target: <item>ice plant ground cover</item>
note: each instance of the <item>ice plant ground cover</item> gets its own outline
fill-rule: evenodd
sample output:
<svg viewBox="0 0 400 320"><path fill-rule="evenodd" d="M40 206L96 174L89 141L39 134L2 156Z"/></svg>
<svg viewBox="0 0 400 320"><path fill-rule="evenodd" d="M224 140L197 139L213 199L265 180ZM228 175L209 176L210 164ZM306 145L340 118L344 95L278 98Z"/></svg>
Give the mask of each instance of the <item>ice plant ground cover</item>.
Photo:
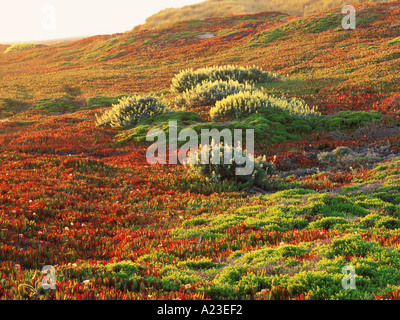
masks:
<svg viewBox="0 0 400 320"><path fill-rule="evenodd" d="M400 299L400 145L399 88L400 44L393 40L399 37L400 2L357 5L358 27L354 30L340 31L341 8L299 18L272 12L199 21L182 22L163 29L89 38L72 43L5 53L0 56L0 229L0 299ZM129 128L96 126L96 115L106 112L122 98L137 93L157 96L168 104L175 100L177 94L170 91L172 77L185 69L227 64L254 65L284 76L278 81L253 84L266 94L302 99L322 113L312 120L296 117L283 110L272 108L220 122L212 122L209 112L212 106L195 107L140 119ZM266 189L231 180L213 183L182 165L150 165L146 160L146 133L153 128L168 129L169 121L176 121L179 128L255 129L256 156L262 156L277 168ZM54 266L57 284L55 291L35 287L44 265ZM356 289L343 289L343 266L354 266L356 273ZM187 30L210 32L216 37L202 40L191 37Z"/></svg>

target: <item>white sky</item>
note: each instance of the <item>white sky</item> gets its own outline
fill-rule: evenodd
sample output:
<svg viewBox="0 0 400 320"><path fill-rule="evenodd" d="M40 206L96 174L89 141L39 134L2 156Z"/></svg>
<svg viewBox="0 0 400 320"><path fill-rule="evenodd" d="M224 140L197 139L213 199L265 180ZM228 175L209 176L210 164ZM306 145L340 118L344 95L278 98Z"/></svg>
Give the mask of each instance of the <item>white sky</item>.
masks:
<svg viewBox="0 0 400 320"><path fill-rule="evenodd" d="M180 7L204 1L205 0L0 0L0 43L54 39L78 36L119 33L130 30L135 26L144 23L147 18L165 8Z"/></svg>

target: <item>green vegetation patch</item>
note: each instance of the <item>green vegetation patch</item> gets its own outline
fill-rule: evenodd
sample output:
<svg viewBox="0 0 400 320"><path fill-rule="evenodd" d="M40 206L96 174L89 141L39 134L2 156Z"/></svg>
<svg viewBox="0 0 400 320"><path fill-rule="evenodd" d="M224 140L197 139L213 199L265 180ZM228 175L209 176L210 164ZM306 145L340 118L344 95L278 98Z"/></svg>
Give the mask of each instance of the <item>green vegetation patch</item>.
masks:
<svg viewBox="0 0 400 320"><path fill-rule="evenodd" d="M330 130L336 130L340 129L349 130L353 130L367 125L380 120L383 115L377 111L370 111L372 112L364 111L343 111L335 115L320 119L323 126Z"/></svg>
<svg viewBox="0 0 400 320"><path fill-rule="evenodd" d="M18 44L14 44L7 48L4 53L8 53L17 51L21 51L33 49L44 47L46 45L34 43L16 43Z"/></svg>
<svg viewBox="0 0 400 320"><path fill-rule="evenodd" d="M211 119L231 119L258 112L269 108L285 110L292 115L302 118L312 118L320 115L320 114L315 107L309 107L303 100L295 98L276 97L271 95L266 94L260 91L255 91L253 92L241 92L230 96L216 103L215 107L211 108L210 113Z"/></svg>
<svg viewBox="0 0 400 320"><path fill-rule="evenodd" d="M117 140L122 143L131 140L139 142L146 142L146 136L150 129L158 129L163 130L166 134L168 144L169 142L169 122L173 121L177 121L177 133L184 129L192 129L198 133L198 141L201 142L201 130L211 130L215 129L220 132L225 129L230 130L233 135L234 129L240 129L244 131L247 129L254 129L255 138L258 143L270 143L288 141L293 141L301 138L303 134L311 132L313 127L313 123L304 119L290 115L289 113L283 110L270 108L263 110L255 114L240 117L232 121L223 123L213 122L209 122L205 123L198 114L192 111L181 111L162 114L139 122L132 128L121 133L117 136ZM178 140L177 145L181 146L187 142ZM246 142L245 135L243 141Z"/></svg>
<svg viewBox="0 0 400 320"><path fill-rule="evenodd" d="M126 129L134 126L142 120L168 112L168 109L160 99L156 97L141 95L136 95L120 98L118 104L113 105L113 107L105 112L101 116L96 115L96 122L97 126L108 126Z"/></svg>
<svg viewBox="0 0 400 320"><path fill-rule="evenodd" d="M13 115L17 113L22 110L24 110L28 107L28 103L20 100L5 98L0 98L0 118L5 118Z"/></svg>
<svg viewBox="0 0 400 320"><path fill-rule="evenodd" d="M389 41L388 44L389 45L395 45L400 43L400 37L396 37L398 38L395 38Z"/></svg>
<svg viewBox="0 0 400 320"><path fill-rule="evenodd" d="M62 97L64 98L46 99L42 99L35 102L34 106L30 108L31 110L46 111L50 113L60 113L73 112L77 110L78 108L76 105L76 103L73 98L69 97Z"/></svg>
<svg viewBox="0 0 400 320"><path fill-rule="evenodd" d="M126 96L127 95L120 95L118 96L113 97L103 96L98 96L90 97L86 98L86 103L87 107L91 109L94 108L106 107L110 107L113 105L118 103L120 99Z"/></svg>

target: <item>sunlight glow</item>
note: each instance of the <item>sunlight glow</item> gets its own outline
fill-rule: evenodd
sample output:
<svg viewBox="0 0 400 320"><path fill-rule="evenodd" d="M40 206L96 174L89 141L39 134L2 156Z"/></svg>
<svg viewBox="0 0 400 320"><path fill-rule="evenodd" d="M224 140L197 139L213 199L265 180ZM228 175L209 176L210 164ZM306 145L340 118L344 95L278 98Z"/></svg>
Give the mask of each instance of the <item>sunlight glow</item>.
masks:
<svg viewBox="0 0 400 320"><path fill-rule="evenodd" d="M54 39L101 34L110 34L124 32L130 30L136 25L143 24L148 17L166 8L180 7L201 2L203 0L149 0L145 1L131 0L115 0L111 1L101 0L72 0L68 1L54 0L8 0L0 3L0 43Z"/></svg>

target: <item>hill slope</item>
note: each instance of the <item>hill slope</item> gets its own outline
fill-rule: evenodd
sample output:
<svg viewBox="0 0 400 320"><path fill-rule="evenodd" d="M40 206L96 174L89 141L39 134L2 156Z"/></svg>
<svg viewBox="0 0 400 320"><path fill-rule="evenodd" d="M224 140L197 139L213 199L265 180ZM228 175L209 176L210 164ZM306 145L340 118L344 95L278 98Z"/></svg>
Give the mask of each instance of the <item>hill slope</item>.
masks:
<svg viewBox="0 0 400 320"><path fill-rule="evenodd" d="M357 6L358 26L353 32L340 29L340 8L299 18L276 12L183 22L158 30L92 37L75 42L0 54L0 109L9 119L0 119L0 300L81 300L86 299L163 300L350 299L400 299L400 265L400 96L399 87L400 45L400 2ZM96 125L96 114L108 109L121 93L145 92L175 98L169 90L172 76L182 68L228 64L258 66L281 73L282 79L273 83L257 83L265 92L303 98L328 114L305 120L278 108L268 108L236 120L212 123L191 110L196 104L189 105L189 110L153 115L126 129ZM214 183L184 165L148 165L146 134L150 128L168 129L169 121L177 121L177 128L191 128L199 132L203 128L255 128L255 152L276 165L277 173L267 178L259 188L233 180ZM43 265L53 265L56 277L56 290L44 290L40 285ZM350 266L356 273L356 290L345 290L343 272ZM333 114L342 109L378 109L383 112L349 112ZM29 106L35 110L22 113Z"/></svg>
<svg viewBox="0 0 400 320"><path fill-rule="evenodd" d="M207 0L198 4L190 5L180 8L171 8L163 10L147 19L145 24L135 27L135 30L142 30L162 27L162 26L184 20L207 19L205 18L232 15L249 14L264 11L278 11L293 15L300 16L315 13L338 6L343 6L349 4L347 0L294 0L290 1L274 0ZM366 1L355 0L351 4L366 3ZM376 0L371 2L380 2L383 0Z"/></svg>
<svg viewBox="0 0 400 320"><path fill-rule="evenodd" d="M399 35L400 22L399 3L357 5L358 28L347 32L341 28L342 13L339 7L308 16L298 18L275 12L266 12L257 14L181 22L160 30L132 32L121 34L91 37L74 42L25 51L0 54L0 103L3 118L9 116L17 110L22 110L40 98L58 98L72 94L79 108L87 97L98 95L114 95L138 92L162 91L168 93L171 77L182 69L214 65L234 64L243 65L255 64L267 70L275 71L288 76L287 81L269 86L269 91L304 98L311 104L319 106L323 112L359 107L370 108L383 98L392 96L398 92L400 47L395 40ZM213 38L198 38L205 34L213 34Z"/></svg>

